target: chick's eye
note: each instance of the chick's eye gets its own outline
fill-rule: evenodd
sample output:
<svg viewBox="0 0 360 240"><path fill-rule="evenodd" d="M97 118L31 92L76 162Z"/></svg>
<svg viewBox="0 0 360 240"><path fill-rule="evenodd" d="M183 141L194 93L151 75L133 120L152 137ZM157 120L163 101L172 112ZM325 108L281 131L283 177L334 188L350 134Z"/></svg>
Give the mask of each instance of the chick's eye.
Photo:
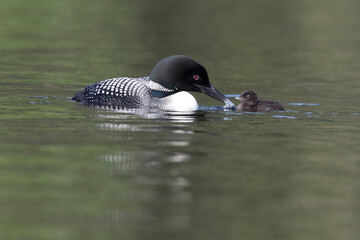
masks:
<svg viewBox="0 0 360 240"><path fill-rule="evenodd" d="M195 80L199 80L200 79L199 75L193 75L193 79Z"/></svg>
<svg viewBox="0 0 360 240"><path fill-rule="evenodd" d="M246 98L250 98L250 95L246 95Z"/></svg>

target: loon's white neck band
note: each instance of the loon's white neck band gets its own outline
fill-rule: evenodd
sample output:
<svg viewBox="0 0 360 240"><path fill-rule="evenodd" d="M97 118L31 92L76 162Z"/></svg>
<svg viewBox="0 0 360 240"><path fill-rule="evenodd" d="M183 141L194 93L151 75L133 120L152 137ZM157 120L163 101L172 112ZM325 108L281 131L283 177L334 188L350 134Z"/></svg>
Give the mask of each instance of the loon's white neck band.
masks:
<svg viewBox="0 0 360 240"><path fill-rule="evenodd" d="M174 90L163 87L161 84L151 81L151 79L149 85L150 89L158 91L171 92L176 91Z"/></svg>

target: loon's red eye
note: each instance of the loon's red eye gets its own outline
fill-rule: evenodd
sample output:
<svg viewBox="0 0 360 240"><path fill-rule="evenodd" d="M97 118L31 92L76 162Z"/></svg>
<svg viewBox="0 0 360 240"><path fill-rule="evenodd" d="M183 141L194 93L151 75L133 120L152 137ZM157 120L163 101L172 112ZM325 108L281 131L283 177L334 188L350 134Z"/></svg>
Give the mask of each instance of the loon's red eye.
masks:
<svg viewBox="0 0 360 240"><path fill-rule="evenodd" d="M193 79L195 80L199 80L200 79L199 75L193 75Z"/></svg>

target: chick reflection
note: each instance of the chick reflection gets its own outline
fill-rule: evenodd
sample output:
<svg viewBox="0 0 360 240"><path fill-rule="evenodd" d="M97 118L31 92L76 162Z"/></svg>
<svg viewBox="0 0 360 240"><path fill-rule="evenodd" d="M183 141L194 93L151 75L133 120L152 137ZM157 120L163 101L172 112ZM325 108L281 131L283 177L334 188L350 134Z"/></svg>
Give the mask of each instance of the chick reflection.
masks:
<svg viewBox="0 0 360 240"><path fill-rule="evenodd" d="M109 167L112 178L124 187L120 188L112 187L107 194L107 200L111 202L118 202L107 214L108 220L114 222L126 222L133 221L137 224L146 225L145 221L155 221L171 229L185 229L190 226L192 217L190 205L193 197L190 190L191 183L187 166L190 162L192 156L187 153L182 151L121 151L114 153L105 155L100 158Z"/></svg>

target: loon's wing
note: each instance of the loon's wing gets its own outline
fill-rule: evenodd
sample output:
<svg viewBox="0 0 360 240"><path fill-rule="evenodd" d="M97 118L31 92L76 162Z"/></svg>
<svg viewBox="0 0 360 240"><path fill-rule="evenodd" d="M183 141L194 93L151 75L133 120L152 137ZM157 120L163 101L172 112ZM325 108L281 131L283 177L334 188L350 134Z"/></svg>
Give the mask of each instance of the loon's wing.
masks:
<svg viewBox="0 0 360 240"><path fill-rule="evenodd" d="M149 81L149 77L133 78L121 77L117 78L108 79L92 85L88 85L82 92L76 94L73 98L73 100L86 104L91 105L104 107L121 108L138 108L142 105L149 101L150 95Z"/></svg>

